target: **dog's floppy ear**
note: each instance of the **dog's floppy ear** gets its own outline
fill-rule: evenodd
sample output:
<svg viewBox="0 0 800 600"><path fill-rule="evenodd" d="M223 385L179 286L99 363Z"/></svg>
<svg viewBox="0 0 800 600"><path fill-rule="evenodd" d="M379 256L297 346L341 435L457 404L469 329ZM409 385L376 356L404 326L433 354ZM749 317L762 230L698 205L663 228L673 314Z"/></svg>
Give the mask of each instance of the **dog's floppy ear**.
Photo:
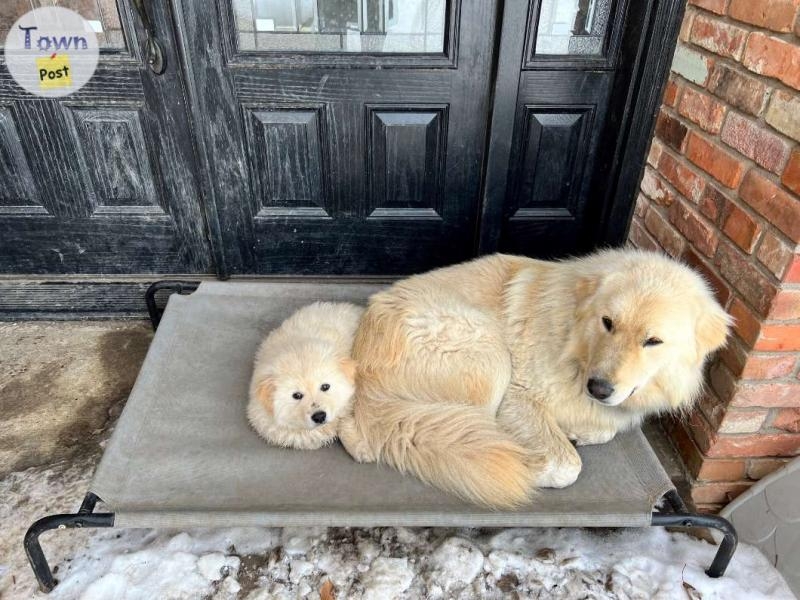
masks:
<svg viewBox="0 0 800 600"><path fill-rule="evenodd" d="M601 276L597 275L583 275L578 278L575 284L576 316L579 318L583 316L591 305L591 301L600 286L601 280Z"/></svg>
<svg viewBox="0 0 800 600"><path fill-rule="evenodd" d="M273 414L273 410L275 386L274 380L270 377L266 377L260 381L256 388L256 396L261 404L271 416Z"/></svg>
<svg viewBox="0 0 800 600"><path fill-rule="evenodd" d="M599 286L600 278L598 275L583 275L578 278L576 284L576 295L579 299L590 298L595 292Z"/></svg>
<svg viewBox="0 0 800 600"><path fill-rule="evenodd" d="M696 325L696 339L698 355L700 361L704 360L706 356L724 345L726 340L731 322L731 318L719 305L716 301L709 301L704 303Z"/></svg>
<svg viewBox="0 0 800 600"><path fill-rule="evenodd" d="M339 360L339 365L343 373L352 385L355 383L357 371L357 362L349 357L344 357Z"/></svg>

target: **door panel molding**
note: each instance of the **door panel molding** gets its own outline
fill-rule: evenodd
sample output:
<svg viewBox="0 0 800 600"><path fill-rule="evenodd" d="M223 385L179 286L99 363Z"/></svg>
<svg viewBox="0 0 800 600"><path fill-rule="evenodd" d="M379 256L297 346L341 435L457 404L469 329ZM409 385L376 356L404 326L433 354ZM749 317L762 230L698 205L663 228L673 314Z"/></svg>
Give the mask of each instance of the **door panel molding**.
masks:
<svg viewBox="0 0 800 600"><path fill-rule="evenodd" d="M366 150L366 168L370 193L370 202L367 208L367 218L409 218L442 219L444 171L446 163L446 153L448 117L448 105L367 105L367 137L369 144Z"/></svg>
<svg viewBox="0 0 800 600"><path fill-rule="evenodd" d="M282 217L302 217L331 218L328 212L330 204L325 177L328 167L324 145L325 105L243 105L247 146L253 150L249 155L251 183L256 203L254 212L257 218Z"/></svg>
<svg viewBox="0 0 800 600"><path fill-rule="evenodd" d="M47 210L41 204L37 187L15 123L13 106L0 105L0 214L47 214Z"/></svg>
<svg viewBox="0 0 800 600"><path fill-rule="evenodd" d="M144 215L165 214L150 153L154 145L146 142L142 124L143 103L133 103L126 105L117 104L104 106L97 104L89 106L63 104L66 120L73 138L86 191L92 201L92 214L140 214Z"/></svg>
<svg viewBox="0 0 800 600"><path fill-rule="evenodd" d="M511 213L510 218L514 220L535 218L539 214L551 218L555 214L572 219L577 218L576 207L581 190L581 183L586 165L587 150L591 143L590 134L595 112L595 105L583 106L576 105L567 107L531 104L523 106L523 119L524 126L518 151L520 157L513 196L516 201L516 209L510 207ZM546 175L542 177L536 177L541 173Z"/></svg>

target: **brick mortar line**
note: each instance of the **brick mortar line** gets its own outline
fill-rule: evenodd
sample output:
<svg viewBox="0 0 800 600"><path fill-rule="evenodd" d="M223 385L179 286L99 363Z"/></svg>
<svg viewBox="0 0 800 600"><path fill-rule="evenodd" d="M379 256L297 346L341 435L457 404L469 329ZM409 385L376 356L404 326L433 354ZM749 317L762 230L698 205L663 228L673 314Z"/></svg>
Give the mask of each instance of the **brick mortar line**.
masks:
<svg viewBox="0 0 800 600"><path fill-rule="evenodd" d="M700 14L730 25L735 26L748 31L748 38L750 33L761 33L777 38L794 45L798 45L798 36L793 32L800 13L795 6L795 15L792 21L792 25L789 32L778 32L771 29L743 21L739 21L729 14L730 3L727 4L724 14L720 15L702 7L692 4L688 4L686 8L687 12L691 10L696 15ZM747 40L745 38L745 46Z"/></svg>
<svg viewBox="0 0 800 600"><path fill-rule="evenodd" d="M798 145L798 141L777 129L767 122L765 117L774 95L775 89L769 89L764 93L765 100L760 115L753 115L745 112L730 103L707 88L702 88L693 82L685 79L678 74L673 73L684 81L684 87L692 90L701 95L712 99L723 106L726 110L718 134L707 131L692 121L689 121L702 132L719 140L721 146L735 152L761 169L770 174L780 178L788 164L792 152ZM788 146L788 156L780 166L780 172L776 174L757 163L726 142L722 138L722 132L731 114L737 115L749 122L753 123L760 129L776 137ZM779 180L778 185L789 193L797 195ZM800 92L796 91L792 95L800 100ZM681 102L676 102L675 111L679 106ZM683 91L680 96L683 100Z"/></svg>
<svg viewBox="0 0 800 600"><path fill-rule="evenodd" d="M766 433L774 433L787 432L787 430L782 429L774 427L773 424L778 415L779 411L787 409L798 408L796 407L774 407L769 410L769 413L766 418L759 431L762 431Z"/></svg>
<svg viewBox="0 0 800 600"><path fill-rule="evenodd" d="M676 106L672 107L662 102L661 108L673 111L677 117L692 124L692 128L696 128L700 132L719 140L720 146L735 153L754 166L769 174L779 178L778 185L788 193L796 196L795 192L784 186L780 179L780 175L784 172L792 152L798 145L797 141L771 126L764 118L772 99L775 88L769 89L765 92L765 101L760 115L749 115L714 93L706 87L701 86L685 78L677 72L671 70L670 75L680 80L682 86L709 97L726 107L726 113L718 133L707 132L700 126L679 113L678 109L683 98L683 90L679 90L679 97L676 95ZM721 134L730 113L734 113L758 125L760 129L764 129L779 138L789 146L789 159L780 167L781 174L776 174L766 169L721 139ZM792 95L800 98L800 91L794 89Z"/></svg>
<svg viewBox="0 0 800 600"><path fill-rule="evenodd" d="M739 433L718 433L717 435L726 437L727 439L759 437L765 434L800 438L800 433L787 431L783 430L769 431L758 430L753 432ZM744 459L755 458L790 458L798 455L777 455L760 457L712 457L715 458L740 458Z"/></svg>
<svg viewBox="0 0 800 600"><path fill-rule="evenodd" d="M750 386L765 386L773 384L790 384L799 386L797 391L800 391L800 381L796 379L794 375L790 374L779 378L767 379L747 379L734 376L737 384L740 383ZM796 370L796 366L792 372L793 374Z"/></svg>
<svg viewBox="0 0 800 600"><path fill-rule="evenodd" d="M796 97L800 95L800 90L791 87L776 78L749 70L743 63L732 58L716 54L690 41L684 41L679 39L675 50L681 45L688 49L716 62L721 62L739 74L755 79L762 83L768 88L765 94L765 102L759 115L744 115L763 124L767 128L794 145L799 143L795 140L787 136L767 123L764 118L775 91L780 91ZM670 74L679 77L691 87L703 91L733 110L738 110L722 98L718 96L709 89L686 79L670 67ZM800 38L793 45L800 48ZM711 76L712 67L709 71L708 80Z"/></svg>
<svg viewBox="0 0 800 600"><path fill-rule="evenodd" d="M779 358L788 356L792 356L796 359L794 366L787 375L778 378L762 379L744 378L741 371L737 377L737 383L741 382L750 383L800 383L800 352L792 350L778 351L773 351L755 350L752 348L748 348L746 343L733 331L733 335L742 342L742 347L745 353L745 362L742 368L742 372L749 358L753 355L758 355L767 358Z"/></svg>
<svg viewBox="0 0 800 600"><path fill-rule="evenodd" d="M709 137L707 133L703 131L691 121L682 116L673 108L663 103L661 109L684 125L688 131L693 131L705 141L710 142L719 139L719 143L715 144L724 151L735 154L734 158L741 156L740 162L745 163L745 173L742 177L742 182L749 170L756 169L759 174L763 176L780 189L794 198L800 199L797 194L785 187L780 180L775 181L776 175L763 168L748 157L741 154L734 148L730 147L716 136ZM715 186L729 201L731 198L727 195L733 193L740 202L747 203L739 194L741 183L735 188L729 188L720 183L711 175L691 161L684 153L677 154L696 170L699 170L708 182L714 182ZM798 246L772 223L767 221L765 217L755 211L759 221L764 223L785 242L796 251ZM770 271L757 260L753 261L761 270L765 270L769 279L783 283ZM762 232L753 249L752 255L755 256L760 249L764 237ZM670 148L668 144L656 135L654 136L665 149ZM698 206L693 201L686 199L692 204ZM685 199L684 195L679 195ZM724 189L719 190L720 186ZM656 168L652 169L658 172Z"/></svg>
<svg viewBox="0 0 800 600"><path fill-rule="evenodd" d="M659 139L662 150L671 156L677 162L694 172L703 179L706 185L710 184L730 202L757 222L762 225L762 230L756 238L751 255L757 259L756 255L762 244L765 233L773 230L781 236L785 237L783 233L738 195L731 196L718 188L729 190L717 182L714 178L692 162L685 154L677 153ZM737 243L724 232L724 222L718 225L712 222L715 228L734 244ZM699 204L677 192L679 195L693 205L699 208ZM773 279L779 283L782 283L772 272L768 270ZM658 175L665 179L657 167L652 167ZM795 245L787 237L789 245ZM665 182L674 188L670 181ZM706 217L700 212L701 217Z"/></svg>
<svg viewBox="0 0 800 600"><path fill-rule="evenodd" d="M795 326L800 325L800 317L789 319L766 319L761 323L763 324L779 326Z"/></svg>
<svg viewBox="0 0 800 600"><path fill-rule="evenodd" d="M640 228L645 236L657 247L663 250L662 246L658 242L650 233L645 226L643 217L634 216L633 221L635 221L639 224ZM642 194L650 203L651 201L646 195ZM627 241L632 241L629 237Z"/></svg>
<svg viewBox="0 0 800 600"><path fill-rule="evenodd" d="M698 217L711 226L713 230L724 236L725 240L730 241L731 246L738 252L747 257L751 257L755 260L749 261L760 273L773 283L777 283L778 287L783 283L759 261L755 255L761 244L763 237L763 230L755 246L752 254L746 254L724 233L723 229L711 221L698 210L694 210ZM657 210L660 216L665 219L672 229L685 240L688 244L694 248L694 244L680 232L670 220L668 215L669 207L660 205L643 191L640 184L639 190L652 203L648 210L653 209ZM698 207L698 205L678 192L670 182L666 180L660 172L648 164L648 166L665 186L671 191L674 190L676 194L692 207ZM737 288L723 275L715 269L711 269L729 284L734 291L738 292ZM760 314L744 297L739 298L745 303L748 308L759 316ZM712 257L705 257L711 259L715 258L718 251L718 245ZM763 217L758 216L763 221ZM768 223L770 227L774 226Z"/></svg>

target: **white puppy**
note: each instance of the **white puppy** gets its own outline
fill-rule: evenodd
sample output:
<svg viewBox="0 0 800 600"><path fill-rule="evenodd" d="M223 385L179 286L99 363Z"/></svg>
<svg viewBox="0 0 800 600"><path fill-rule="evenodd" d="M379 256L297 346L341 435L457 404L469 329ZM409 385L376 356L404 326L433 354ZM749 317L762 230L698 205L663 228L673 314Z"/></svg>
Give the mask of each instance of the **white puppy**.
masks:
<svg viewBox="0 0 800 600"><path fill-rule="evenodd" d="M349 413L355 386L356 364L350 357L355 332L364 309L355 305L346 303L316 302L297 311L267 336L258 349L249 393L248 418L255 430L269 442L280 446L304 449L317 449L333 441L337 436L337 428L341 416Z"/></svg>

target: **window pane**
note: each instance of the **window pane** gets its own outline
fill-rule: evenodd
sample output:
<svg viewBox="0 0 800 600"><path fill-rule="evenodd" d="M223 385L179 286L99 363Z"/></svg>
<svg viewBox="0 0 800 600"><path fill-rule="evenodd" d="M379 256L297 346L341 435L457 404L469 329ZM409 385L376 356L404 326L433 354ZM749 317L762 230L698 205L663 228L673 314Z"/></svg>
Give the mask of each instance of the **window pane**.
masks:
<svg viewBox="0 0 800 600"><path fill-rule="evenodd" d="M537 28L535 53L539 55L602 55L612 0L542 0Z"/></svg>
<svg viewBox="0 0 800 600"><path fill-rule="evenodd" d="M443 53L446 7L445 0L233 0L240 50L338 52L375 53Z"/></svg>
<svg viewBox="0 0 800 600"><path fill-rule="evenodd" d="M58 6L75 11L88 21L97 36L99 48L125 49L126 45L115 0L0 0L0 47L4 44L8 32L16 20L26 13L36 8L51 6Z"/></svg>

